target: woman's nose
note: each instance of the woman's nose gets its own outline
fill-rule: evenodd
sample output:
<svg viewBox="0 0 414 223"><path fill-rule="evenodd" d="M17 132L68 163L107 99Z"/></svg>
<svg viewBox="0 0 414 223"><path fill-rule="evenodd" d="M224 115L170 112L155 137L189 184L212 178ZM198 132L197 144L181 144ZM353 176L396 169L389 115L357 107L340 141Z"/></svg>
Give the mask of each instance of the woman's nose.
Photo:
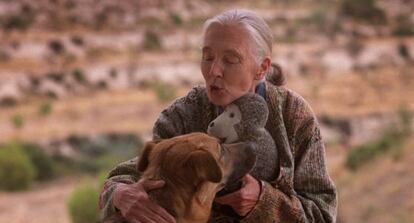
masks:
<svg viewBox="0 0 414 223"><path fill-rule="evenodd" d="M223 75L222 67L221 66L219 62L220 61L214 61L211 66L209 74L211 75L209 76L218 77L222 77Z"/></svg>

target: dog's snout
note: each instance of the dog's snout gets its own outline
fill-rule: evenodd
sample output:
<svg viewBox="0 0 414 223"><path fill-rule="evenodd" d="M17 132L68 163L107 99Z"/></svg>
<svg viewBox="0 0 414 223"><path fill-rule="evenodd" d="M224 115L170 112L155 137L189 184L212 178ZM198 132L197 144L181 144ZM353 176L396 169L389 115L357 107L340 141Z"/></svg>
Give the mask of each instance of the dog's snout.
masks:
<svg viewBox="0 0 414 223"><path fill-rule="evenodd" d="M222 143L226 143L227 137L223 137L225 138L219 138L221 144Z"/></svg>
<svg viewBox="0 0 414 223"><path fill-rule="evenodd" d="M209 126L209 127L213 127L214 126L214 122L211 122Z"/></svg>

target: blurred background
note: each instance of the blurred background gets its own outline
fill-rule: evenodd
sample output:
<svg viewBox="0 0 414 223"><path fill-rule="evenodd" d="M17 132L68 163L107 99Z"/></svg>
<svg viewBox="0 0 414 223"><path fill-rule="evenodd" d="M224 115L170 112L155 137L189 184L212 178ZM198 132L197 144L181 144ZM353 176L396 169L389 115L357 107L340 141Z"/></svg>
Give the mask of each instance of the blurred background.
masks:
<svg viewBox="0 0 414 223"><path fill-rule="evenodd" d="M287 77L287 86L301 94L311 105L318 117L326 146L329 171L337 186L339 194L338 223L375 222L406 223L414 221L414 152L413 125L412 119L414 107L414 0L239 0L235 1L199 0L0 0L0 223L68 223L97 222L97 197L105 175L115 164L135 156L146 140L150 139L152 126L159 113L176 98L185 95L191 87L203 83L199 67L202 23L208 18L224 10L232 8L246 8L256 11L269 23L274 35L273 60L281 65Z"/></svg>

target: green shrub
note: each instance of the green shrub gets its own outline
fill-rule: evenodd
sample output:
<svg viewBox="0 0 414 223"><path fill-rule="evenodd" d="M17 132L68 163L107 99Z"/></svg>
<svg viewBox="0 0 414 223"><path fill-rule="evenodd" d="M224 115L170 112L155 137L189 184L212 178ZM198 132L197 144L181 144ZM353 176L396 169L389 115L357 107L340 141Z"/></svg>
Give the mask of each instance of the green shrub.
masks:
<svg viewBox="0 0 414 223"><path fill-rule="evenodd" d="M51 157L45 153L43 149L39 146L34 144L24 144L22 147L24 152L25 152L31 161L37 173L36 180L47 180L53 178L55 175L55 164Z"/></svg>
<svg viewBox="0 0 414 223"><path fill-rule="evenodd" d="M99 218L98 203L99 193L97 187L91 184L86 184L77 187L71 195L68 200L67 204L69 211L70 217L73 223L92 223L99 222Z"/></svg>
<svg viewBox="0 0 414 223"><path fill-rule="evenodd" d="M13 15L4 20L3 27L7 30L14 30L12 29L21 30L25 30L29 28L32 24L34 19L29 16L19 15Z"/></svg>
<svg viewBox="0 0 414 223"><path fill-rule="evenodd" d="M398 36L410 36L414 35L414 25L407 16L399 16L396 20L396 24L392 31L393 35Z"/></svg>
<svg viewBox="0 0 414 223"><path fill-rule="evenodd" d="M15 127L15 128L19 129L23 127L24 125L24 119L22 115L18 114L14 115L11 119L11 121Z"/></svg>
<svg viewBox="0 0 414 223"><path fill-rule="evenodd" d="M156 33L152 31L147 31L145 32L144 43L144 49L149 50L156 50L161 48L161 41L157 33Z"/></svg>
<svg viewBox="0 0 414 223"><path fill-rule="evenodd" d="M156 95L158 100L161 102L168 102L176 98L176 89L171 85L164 82L155 80L156 81L152 81L149 86L154 91Z"/></svg>
<svg viewBox="0 0 414 223"><path fill-rule="evenodd" d="M345 16L353 18L357 20L367 22L373 24L385 24L387 19L384 11L376 6L375 4L375 0L342 0L341 6L341 11Z"/></svg>
<svg viewBox="0 0 414 223"><path fill-rule="evenodd" d="M50 50L56 54L60 54L64 52L65 48L63 43L59 40L57 39L53 39L55 40L51 40L48 45L49 45Z"/></svg>
<svg viewBox="0 0 414 223"><path fill-rule="evenodd" d="M21 147L16 144L9 144L11 145L0 146L0 189L8 190L12 191L26 189L33 181L36 176L36 171L34 166L28 156L24 152Z"/></svg>
<svg viewBox="0 0 414 223"><path fill-rule="evenodd" d="M87 82L86 81L84 73L80 68L77 68L73 70L72 73L73 78L78 82L83 84Z"/></svg>
<svg viewBox="0 0 414 223"><path fill-rule="evenodd" d="M402 131L396 128L390 128L384 133L382 137L375 141L370 143L364 144L353 149L348 153L346 160L346 166L352 170L356 170L368 162L374 159L380 155L390 151L399 152L403 142L405 140L406 136ZM398 158L398 154L394 154L394 158Z"/></svg>
<svg viewBox="0 0 414 223"><path fill-rule="evenodd" d="M108 171L116 165L137 155L137 150L142 147L143 143L142 138L134 134L108 134L106 135L102 135L91 138L75 135L71 135L67 140L70 146L74 148L78 152L78 156L73 158L63 157L55 157L55 159L59 161L57 162L59 174L63 175L76 173L77 172L97 173L100 171Z"/></svg>
<svg viewBox="0 0 414 223"><path fill-rule="evenodd" d="M180 16L180 15L173 13L172 14L171 12L170 17L173 23L174 24L178 26L183 24L183 21L181 17Z"/></svg>
<svg viewBox="0 0 414 223"><path fill-rule="evenodd" d="M42 103L39 107L38 112L40 116L48 116L52 111L52 104L49 102L46 102Z"/></svg>
<svg viewBox="0 0 414 223"><path fill-rule="evenodd" d="M78 46L82 46L84 45L84 41L82 37L78 35L74 35L71 37L71 41L74 45Z"/></svg>
<svg viewBox="0 0 414 223"><path fill-rule="evenodd" d="M397 113L399 121L401 125L401 130L403 135L407 136L411 134L412 132L412 123L414 116L413 114L407 107L403 106L401 107L400 107Z"/></svg>

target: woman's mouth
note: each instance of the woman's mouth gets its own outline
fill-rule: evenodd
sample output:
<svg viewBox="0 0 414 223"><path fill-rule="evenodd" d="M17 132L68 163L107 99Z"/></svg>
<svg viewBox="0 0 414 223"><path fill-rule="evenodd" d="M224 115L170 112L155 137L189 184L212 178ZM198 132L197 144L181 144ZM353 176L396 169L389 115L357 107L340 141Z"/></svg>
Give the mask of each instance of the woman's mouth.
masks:
<svg viewBox="0 0 414 223"><path fill-rule="evenodd" d="M217 93L221 92L224 88L220 87L216 85L210 85L210 91L213 93Z"/></svg>

